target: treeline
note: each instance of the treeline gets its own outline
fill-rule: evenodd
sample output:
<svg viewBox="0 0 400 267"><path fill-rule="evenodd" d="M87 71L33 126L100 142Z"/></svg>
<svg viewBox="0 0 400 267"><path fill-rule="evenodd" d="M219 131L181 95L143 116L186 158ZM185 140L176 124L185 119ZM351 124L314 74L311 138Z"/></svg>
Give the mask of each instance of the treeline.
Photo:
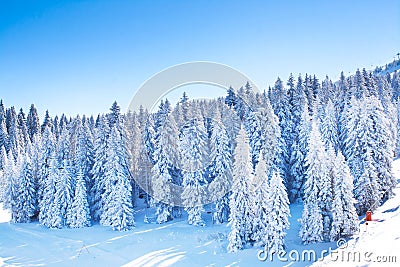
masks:
<svg viewBox="0 0 400 267"><path fill-rule="evenodd" d="M26 222L37 220L43 225L54 228L88 226L97 222L117 230L126 230L134 225L134 212L140 198L151 192L148 203L156 208L155 220L159 223L170 221L186 212L191 225L204 225L203 214L205 204L211 203L214 223L230 222L229 250L234 251L249 245L266 245L277 250L284 248L283 239L287 228L288 202L304 201L304 208L300 235L304 243L332 240L351 235L357 230L357 215L374 209L391 196L396 183L391 170L392 159L398 154L400 77L398 72L383 75L359 69L355 75L333 82L327 78L321 82L314 76L300 76L296 79L291 75L285 85L280 78L267 92L257 93L248 84L237 90L230 88L226 97L213 100L190 100L185 93L174 108L168 100L162 101L157 112L151 113L143 109L123 115L115 102L108 113L95 117L53 118L47 113L41 125L33 104L26 117L22 109L17 115L14 107L6 108L0 104L0 195L2 202L11 210L13 222ZM179 196L169 188L170 183L184 188ZM183 201L184 208L175 205L177 196ZM208 192L223 192L211 196Z"/></svg>

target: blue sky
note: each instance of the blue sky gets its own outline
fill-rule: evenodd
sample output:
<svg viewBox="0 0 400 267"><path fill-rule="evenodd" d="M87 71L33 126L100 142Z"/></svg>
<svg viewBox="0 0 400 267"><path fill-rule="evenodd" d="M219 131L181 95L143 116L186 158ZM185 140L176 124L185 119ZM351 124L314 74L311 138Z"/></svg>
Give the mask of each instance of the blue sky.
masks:
<svg viewBox="0 0 400 267"><path fill-rule="evenodd" d="M41 116L47 108L52 115L64 113L69 115L105 113L115 99L119 102L123 110L127 108L135 91L143 82L154 74L172 65L192 61L213 61L229 65L245 73L263 90L273 83L279 75L286 81L290 73L312 73L323 79L326 74L335 80L342 69L347 74L353 73L357 68L376 66L389 62L400 49L400 2L393 0L371 1L367 0L345 1L340 0L330 1L133 1L124 0L104 1L43 0L38 1L0 0L0 96L8 107L12 105L27 110L31 102L37 106ZM189 96L197 94L188 88Z"/></svg>

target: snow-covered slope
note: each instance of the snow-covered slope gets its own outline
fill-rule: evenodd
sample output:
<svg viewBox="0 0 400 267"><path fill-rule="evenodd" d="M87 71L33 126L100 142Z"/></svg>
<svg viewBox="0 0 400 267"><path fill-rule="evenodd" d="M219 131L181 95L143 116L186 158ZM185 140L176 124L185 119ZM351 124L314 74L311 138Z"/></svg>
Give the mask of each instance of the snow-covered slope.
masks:
<svg viewBox="0 0 400 267"><path fill-rule="evenodd" d="M387 73L392 73L399 70L400 68L400 60L398 59L392 62L385 65L386 66L377 67L374 71L375 74L384 75Z"/></svg>
<svg viewBox="0 0 400 267"><path fill-rule="evenodd" d="M372 217L373 221L367 224L364 220L361 222L359 234L351 239L340 248L336 249L332 255L326 257L323 261L315 263L313 266L397 266L400 262L400 184L395 189L396 196L386 202L373 213ZM393 167L395 175L400 182L400 160L396 160Z"/></svg>
<svg viewBox="0 0 400 267"><path fill-rule="evenodd" d="M134 215L137 222L135 230L123 232L115 232L108 228L97 225L88 228L78 229L49 229L36 223L20 224L8 223L10 216L8 212L2 210L0 205L0 266L135 266L287 266L309 266L314 260L304 260L292 261L286 256L287 261L280 261L275 257L273 261L268 260L262 263L257 257L258 248L250 248L234 253L226 253L228 228L226 225L211 225L211 214L204 214L207 223L207 227L195 227L187 224L184 218L160 225L143 223L144 215L151 212L143 210ZM363 222L359 235L348 241L346 249L337 249L333 257L339 256L338 260L334 261L332 257L326 257L324 261L317 261L314 266L396 266L396 263L376 263L376 256L392 256L391 261L396 257L396 261L400 263L400 253L398 249L400 245L400 186L395 191L397 195L388 201L373 214L374 221L369 223L368 228ZM290 226L286 237L287 251L296 251L300 253L307 251L315 251L317 259L323 250L338 248L334 242L302 245L298 235L300 225L297 220L301 217L302 204L294 204L290 206L291 211ZM361 258L367 252L372 262L362 261L347 261L347 252L359 252ZM400 180L400 159L393 164L396 177Z"/></svg>

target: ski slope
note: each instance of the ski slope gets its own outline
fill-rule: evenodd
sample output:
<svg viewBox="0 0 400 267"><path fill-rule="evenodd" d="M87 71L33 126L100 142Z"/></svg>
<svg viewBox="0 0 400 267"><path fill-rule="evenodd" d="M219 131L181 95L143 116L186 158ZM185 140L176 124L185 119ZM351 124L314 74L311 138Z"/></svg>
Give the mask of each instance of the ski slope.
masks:
<svg viewBox="0 0 400 267"><path fill-rule="evenodd" d="M249 248L237 253L226 253L228 228L226 225L211 225L211 214L204 213L207 227L195 227L187 224L185 218L164 224L149 224L143 223L145 214L149 215L152 211L141 210L135 215L136 227L130 231L119 232L97 225L88 228L78 229L48 229L36 223L20 224L9 223L10 217L9 213L0 207L0 266L140 266L289 266L308 266L312 264L320 266L386 266L390 263L364 262L352 262L334 261L329 257L317 262L313 260L281 261L275 259L262 262L257 257L258 248ZM337 249L336 242L314 244L303 246L298 236L300 225L297 220L301 217L302 204L291 204L290 228L286 236L287 251L297 251L314 250L318 259L323 250L349 251L372 252L374 256L397 256L397 262L400 262L400 253L398 249L400 245L400 187L396 187L397 196L388 201L373 214L373 218L378 220L369 223L368 229L362 221L360 233L352 239L348 241L346 249ZM400 179L400 159L394 163L394 172ZM395 262L390 265L395 266Z"/></svg>

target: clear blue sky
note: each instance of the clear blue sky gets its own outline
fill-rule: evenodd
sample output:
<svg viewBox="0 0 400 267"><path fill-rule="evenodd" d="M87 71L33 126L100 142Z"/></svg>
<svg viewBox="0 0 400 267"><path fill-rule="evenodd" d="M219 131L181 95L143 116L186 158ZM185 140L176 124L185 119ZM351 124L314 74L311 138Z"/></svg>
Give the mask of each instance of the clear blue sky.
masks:
<svg viewBox="0 0 400 267"><path fill-rule="evenodd" d="M318 1L133 1L125 0L103 1L42 0L38 1L0 0L0 96L7 106L23 107L26 111L32 102L37 106L41 115L47 108L52 115L64 113L74 115L78 113L93 114L106 111L115 99L119 102L123 110L127 108L136 89L148 78L159 71L172 65L190 61L213 61L229 65L244 72L263 90L280 76L286 81L290 73L316 73L322 80L326 74L336 80L341 70L347 74L359 67L369 68L389 62L400 49L400 0Z"/></svg>

